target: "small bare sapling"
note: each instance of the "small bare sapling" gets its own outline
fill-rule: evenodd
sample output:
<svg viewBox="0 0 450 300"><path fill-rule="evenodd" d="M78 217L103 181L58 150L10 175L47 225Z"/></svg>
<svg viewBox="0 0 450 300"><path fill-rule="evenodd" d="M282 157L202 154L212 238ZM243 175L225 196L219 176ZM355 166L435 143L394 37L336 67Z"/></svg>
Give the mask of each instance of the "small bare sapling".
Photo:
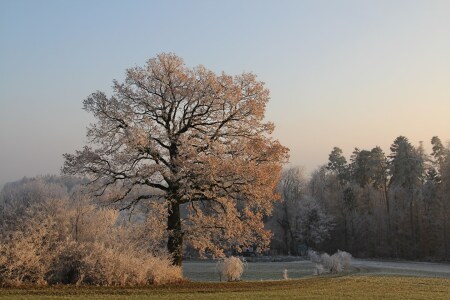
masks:
<svg viewBox="0 0 450 300"><path fill-rule="evenodd" d="M288 280L289 278L288 274L288 270L286 269L284 269L283 274L283 278L284 280Z"/></svg>

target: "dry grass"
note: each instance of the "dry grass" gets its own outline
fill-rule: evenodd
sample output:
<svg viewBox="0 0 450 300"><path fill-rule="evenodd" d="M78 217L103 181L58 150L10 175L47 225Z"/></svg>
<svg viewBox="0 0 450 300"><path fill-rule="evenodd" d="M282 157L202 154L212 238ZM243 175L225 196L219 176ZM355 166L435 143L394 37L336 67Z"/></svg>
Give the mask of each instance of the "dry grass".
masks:
<svg viewBox="0 0 450 300"><path fill-rule="evenodd" d="M0 290L0 299L121 299L125 298L130 299L450 299L450 279L434 278L403 277L385 276L351 276L339 277L325 276L297 280L281 281L247 282L217 283L201 283L189 282L176 285L156 286L141 288L93 287L76 287L64 286L36 288L22 288L18 289L10 288Z"/></svg>

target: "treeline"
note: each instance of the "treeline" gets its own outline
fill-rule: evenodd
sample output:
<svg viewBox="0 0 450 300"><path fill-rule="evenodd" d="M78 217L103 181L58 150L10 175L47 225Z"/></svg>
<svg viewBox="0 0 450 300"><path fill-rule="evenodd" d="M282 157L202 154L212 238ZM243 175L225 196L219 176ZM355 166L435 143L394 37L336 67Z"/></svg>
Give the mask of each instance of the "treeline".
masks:
<svg viewBox="0 0 450 300"><path fill-rule="evenodd" d="M308 180L299 168L286 170L279 185L282 201L276 205L273 216L268 220L267 225L274 233L271 249L274 253L297 255L309 248L332 252L338 249L347 251L358 257L378 257L412 259L450 260L450 146L445 146L437 136L431 139L432 153L427 155L422 144L415 148L405 136L398 136L390 147L390 152L387 156L379 146L369 150L355 148L348 162L340 148L335 147L330 154L328 164L314 171Z"/></svg>

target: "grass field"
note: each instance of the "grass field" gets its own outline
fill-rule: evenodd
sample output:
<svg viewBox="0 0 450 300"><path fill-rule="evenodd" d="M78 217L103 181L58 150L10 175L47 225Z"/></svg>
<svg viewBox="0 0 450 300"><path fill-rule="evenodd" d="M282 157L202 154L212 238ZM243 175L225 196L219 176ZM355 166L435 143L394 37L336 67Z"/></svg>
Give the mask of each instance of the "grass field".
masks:
<svg viewBox="0 0 450 300"><path fill-rule="evenodd" d="M384 276L351 276L335 277L325 276L319 277L282 281L272 281L220 283L189 282L177 285L139 288L91 287L69 287L65 286L34 288L12 288L0 289L0 299L259 299L390 299L450 299L450 279L440 278L431 278Z"/></svg>

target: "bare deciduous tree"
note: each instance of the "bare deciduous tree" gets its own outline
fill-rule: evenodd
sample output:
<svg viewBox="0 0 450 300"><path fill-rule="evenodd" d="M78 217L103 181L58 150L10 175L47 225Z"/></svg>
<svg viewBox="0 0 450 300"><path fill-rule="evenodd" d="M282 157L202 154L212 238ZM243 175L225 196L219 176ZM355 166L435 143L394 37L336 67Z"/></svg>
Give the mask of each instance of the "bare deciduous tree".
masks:
<svg viewBox="0 0 450 300"><path fill-rule="evenodd" d="M200 251L209 250L221 255L222 246L235 247L240 245L267 244L270 235L263 229L262 216L270 212L273 200L277 198L274 189L279 179L282 164L287 160L288 149L270 137L274 127L271 123L264 122L265 107L269 99L269 91L257 80L255 75L247 73L234 77L224 74L218 75L201 66L192 69L185 66L182 59L173 54L163 54L148 61L146 66L128 69L124 83L114 82L114 95L110 97L101 92L94 93L84 101L84 109L95 116L97 123L89 127L87 135L92 146L72 154L65 154L64 173L88 175L98 195L108 193L113 201L127 208L144 199L164 199L167 209L168 250L173 256L173 263L181 266L183 238ZM134 191L141 186L152 187L155 192L135 195ZM186 206L186 216L181 217L181 206Z"/></svg>
<svg viewBox="0 0 450 300"><path fill-rule="evenodd" d="M272 250L281 250L282 253L290 255L304 255L301 253L310 247L317 247L329 237L333 226L330 218L319 201L314 198L308 190L308 182L306 177L302 168L296 167L292 167L284 170L278 188L282 198L280 202L275 205L273 214L266 225L274 231L274 237L272 241Z"/></svg>

